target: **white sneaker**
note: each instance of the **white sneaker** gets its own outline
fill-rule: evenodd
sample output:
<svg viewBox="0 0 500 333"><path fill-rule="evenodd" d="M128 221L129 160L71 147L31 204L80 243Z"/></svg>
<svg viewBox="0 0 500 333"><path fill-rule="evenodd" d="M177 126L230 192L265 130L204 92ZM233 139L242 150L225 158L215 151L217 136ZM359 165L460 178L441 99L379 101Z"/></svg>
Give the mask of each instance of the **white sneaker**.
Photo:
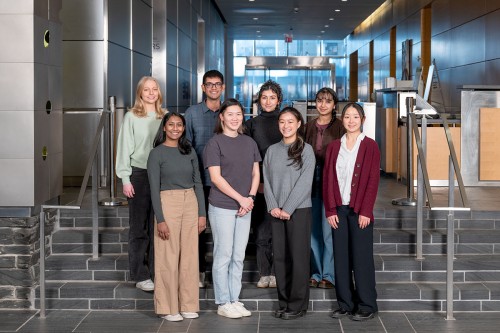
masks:
<svg viewBox="0 0 500 333"><path fill-rule="evenodd" d="M232 304L233 308L237 310L243 317L247 317L252 315L252 313L244 307L244 304L238 301L237 301L233 303Z"/></svg>
<svg viewBox="0 0 500 333"><path fill-rule="evenodd" d="M199 288L204 288L205 286L205 272L201 272L203 273L199 273Z"/></svg>
<svg viewBox="0 0 500 333"><path fill-rule="evenodd" d="M270 280L270 276L261 276L257 284L257 287L260 288L268 288L269 286Z"/></svg>
<svg viewBox="0 0 500 333"><path fill-rule="evenodd" d="M225 317L234 319L243 317L242 315L230 302L223 304L218 306L217 314Z"/></svg>
<svg viewBox="0 0 500 333"><path fill-rule="evenodd" d="M195 319L199 317L198 313L194 312L180 312L180 313L183 318L190 319Z"/></svg>
<svg viewBox="0 0 500 333"><path fill-rule="evenodd" d="M144 291L153 291L154 289L154 284L152 280L150 279L142 281L136 283L136 288L140 289Z"/></svg>
<svg viewBox="0 0 500 333"><path fill-rule="evenodd" d="M168 321L172 322L176 322L181 321L184 319L182 315L178 313L176 314L172 314L166 315L161 318L163 318Z"/></svg>
<svg viewBox="0 0 500 333"><path fill-rule="evenodd" d="M277 286L276 277L273 275L270 276L269 288L276 288Z"/></svg>

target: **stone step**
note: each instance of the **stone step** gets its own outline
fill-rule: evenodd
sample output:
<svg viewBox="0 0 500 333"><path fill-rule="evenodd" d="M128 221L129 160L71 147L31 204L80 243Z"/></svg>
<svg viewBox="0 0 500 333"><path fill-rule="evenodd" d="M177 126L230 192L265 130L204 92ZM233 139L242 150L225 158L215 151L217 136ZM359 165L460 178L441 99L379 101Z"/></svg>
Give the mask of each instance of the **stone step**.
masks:
<svg viewBox="0 0 500 333"><path fill-rule="evenodd" d="M48 309L90 309L153 310L153 292L145 292L137 289L133 283L119 282L66 282L60 283L48 282L46 288L46 305ZM429 282L423 283L408 282L404 283L378 282L377 287L379 311L446 311L446 284ZM500 282L476 283L462 283L454 283L454 306L456 311L500 311ZM240 297L250 311L270 311L277 306L277 298L276 289L262 289L256 288L254 283L244 283ZM336 307L335 289L323 289L315 288L310 290L310 311L330 311ZM200 288L200 306L202 311L215 310L213 287ZM39 307L39 287L36 291L36 306Z"/></svg>

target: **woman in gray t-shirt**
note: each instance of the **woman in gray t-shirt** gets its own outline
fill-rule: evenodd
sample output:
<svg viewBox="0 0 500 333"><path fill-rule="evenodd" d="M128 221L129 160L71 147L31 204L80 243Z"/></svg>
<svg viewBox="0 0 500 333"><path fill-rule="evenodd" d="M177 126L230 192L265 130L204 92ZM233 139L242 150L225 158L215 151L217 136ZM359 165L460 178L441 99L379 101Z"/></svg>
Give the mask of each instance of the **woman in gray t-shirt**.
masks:
<svg viewBox="0 0 500 333"><path fill-rule="evenodd" d="M215 130L216 135L210 139L205 147L203 156L204 166L208 169L212 185L209 196L209 208L208 213L214 242L212 275L214 285L215 301L218 306L217 314L230 318L239 318L252 315L239 300L244 257L250 230L251 212L260 180L259 165L261 158L257 145L253 139L242 134L243 108L236 99L228 99L221 106L219 117Z"/></svg>

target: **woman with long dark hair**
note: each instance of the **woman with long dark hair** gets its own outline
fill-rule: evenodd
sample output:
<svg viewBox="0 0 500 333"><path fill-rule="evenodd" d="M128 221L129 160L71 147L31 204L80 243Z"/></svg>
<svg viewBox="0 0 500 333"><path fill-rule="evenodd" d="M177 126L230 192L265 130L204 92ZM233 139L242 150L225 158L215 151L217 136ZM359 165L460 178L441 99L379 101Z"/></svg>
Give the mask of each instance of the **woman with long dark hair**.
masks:
<svg viewBox="0 0 500 333"><path fill-rule="evenodd" d="M305 315L308 307L309 297L309 274L311 223L311 192L315 161L314 153L312 147L305 142L299 131L303 121L301 114L294 108L288 107L283 109L279 116L279 128L282 135L282 140L268 148L263 164L264 180L264 191L268 212L271 216L272 238L279 305L279 309L273 313L275 317L287 320L297 318Z"/></svg>
<svg viewBox="0 0 500 333"><path fill-rule="evenodd" d="M154 255L153 244L154 228L153 215L147 169L147 162L149 154L153 146L153 142L163 115L166 111L162 109L162 95L157 80L149 75L140 79L137 86L134 106L125 114L117 142L116 167L116 174L122 181L124 194L127 198L129 210L129 228L128 251L130 275L130 279L136 282L136 287L145 291L154 291Z"/></svg>
<svg viewBox="0 0 500 333"><path fill-rule="evenodd" d="M377 194L380 177L380 154L377 143L362 132L362 126L365 120L365 114L363 109L358 103L349 103L343 109L341 119L346 131L340 140L333 141L327 148L323 177L323 197L326 217L333 230L334 262L336 279L335 288L339 308L332 313L332 318L341 318L347 316L352 320L361 321L373 318L378 311L376 299L377 295L375 287L375 272L373 256L373 210Z"/></svg>
<svg viewBox="0 0 500 333"><path fill-rule="evenodd" d="M155 312L168 321L180 321L184 318L198 318L199 305L198 274L198 240L199 226L206 226L206 220L203 189L201 181L197 155L185 135L185 120L183 116L177 113L168 113L163 118L154 143L155 148L151 151L148 161L148 172L151 189L151 194L156 220L154 240L155 252L155 269L156 275L154 296Z"/></svg>

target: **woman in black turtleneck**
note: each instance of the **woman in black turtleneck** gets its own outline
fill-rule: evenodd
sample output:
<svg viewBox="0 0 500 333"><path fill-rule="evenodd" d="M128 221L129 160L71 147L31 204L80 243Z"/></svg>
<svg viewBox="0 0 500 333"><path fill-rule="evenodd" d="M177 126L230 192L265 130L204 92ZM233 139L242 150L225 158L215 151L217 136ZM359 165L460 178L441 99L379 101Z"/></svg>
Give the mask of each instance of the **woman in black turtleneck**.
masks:
<svg viewBox="0 0 500 333"><path fill-rule="evenodd" d="M259 108L259 115L246 121L245 126L245 133L255 140L263 160L266 152L269 146L280 141L282 137L278 125L278 118L283 97L281 88L279 84L271 80L264 82L259 91L257 101ZM260 278L256 286L260 288L276 288L276 280L274 272L272 249L272 242L271 221L268 219L267 208L263 193L262 162L260 166L261 181L252 212L252 223L257 249L257 262Z"/></svg>

